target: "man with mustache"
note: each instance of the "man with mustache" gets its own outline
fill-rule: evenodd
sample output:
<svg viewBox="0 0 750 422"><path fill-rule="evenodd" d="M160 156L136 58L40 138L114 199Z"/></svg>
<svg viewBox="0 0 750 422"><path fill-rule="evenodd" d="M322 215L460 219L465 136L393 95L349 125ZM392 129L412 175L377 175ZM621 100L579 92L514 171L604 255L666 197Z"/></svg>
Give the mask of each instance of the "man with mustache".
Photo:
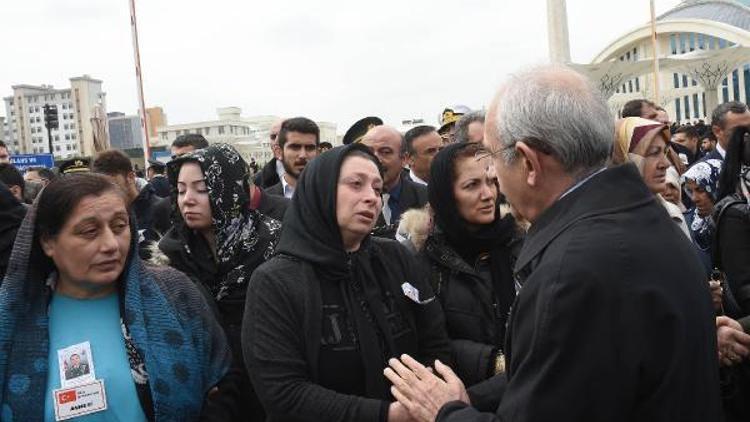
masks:
<svg viewBox="0 0 750 422"><path fill-rule="evenodd" d="M284 167L285 173L279 182L267 190L268 194L292 198L299 177L307 163L318 155L318 149L320 141L320 133L319 128L315 122L305 117L295 117L284 121L278 136L278 142L281 153L281 161Z"/></svg>

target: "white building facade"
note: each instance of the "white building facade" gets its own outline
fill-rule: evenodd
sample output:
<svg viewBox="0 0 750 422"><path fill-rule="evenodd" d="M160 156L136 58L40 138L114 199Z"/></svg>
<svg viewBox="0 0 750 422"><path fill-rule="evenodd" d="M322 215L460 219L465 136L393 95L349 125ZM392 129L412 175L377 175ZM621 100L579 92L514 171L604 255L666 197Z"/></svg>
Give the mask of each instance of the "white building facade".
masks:
<svg viewBox="0 0 750 422"><path fill-rule="evenodd" d="M750 1L718 0L711 1L694 0L683 2L657 18L656 23L658 58L666 58L701 50L713 50L736 46L750 46ZM694 122L700 119L709 120L712 110L706 110L706 92L699 82L684 74L663 69L658 76L660 94L659 102L668 112L672 120L679 123ZM654 54L651 38L651 24L646 23L612 42L595 57L591 64L598 64L616 60L629 62L653 58ZM750 98L750 64L744 64L734 69L711 95L717 95L719 104L729 101L741 101L747 103ZM653 73L648 73L624 82L608 100L613 111L619 111L628 100L639 98L653 99L655 95Z"/></svg>
<svg viewBox="0 0 750 422"><path fill-rule="evenodd" d="M70 88L56 89L50 85L12 85L13 95L4 98L7 124L7 136L5 140L13 153L26 154L49 153L48 133L45 126L44 111L45 104L57 106L59 128L51 131L55 159L64 159L76 156L91 156L96 152L94 146L94 130L91 120L94 115L96 106L106 111L106 95L102 90L102 81L86 76L70 78Z"/></svg>
<svg viewBox="0 0 750 422"><path fill-rule="evenodd" d="M242 110L238 107L226 107L217 109L218 119L215 120L164 126L157 129L158 137L150 142L152 146L168 148L178 136L186 134L199 134L205 137L209 143L227 143L233 145L248 162L252 157L259 163L267 162L273 157L270 146L270 129L274 122L278 120L278 116L268 115L241 117ZM335 123L327 122L316 122L320 129L320 142L329 142L335 145L340 144L337 135L337 127Z"/></svg>

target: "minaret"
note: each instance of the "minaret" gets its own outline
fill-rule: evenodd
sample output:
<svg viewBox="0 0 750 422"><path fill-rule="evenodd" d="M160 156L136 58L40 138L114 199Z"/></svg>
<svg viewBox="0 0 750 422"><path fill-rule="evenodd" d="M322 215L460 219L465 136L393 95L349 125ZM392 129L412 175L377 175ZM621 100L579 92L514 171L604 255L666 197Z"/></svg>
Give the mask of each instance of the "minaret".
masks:
<svg viewBox="0 0 750 422"><path fill-rule="evenodd" d="M566 0L547 0L548 26L548 35L549 55L551 63L566 63L570 62L570 55L569 38L567 17L566 4Z"/></svg>

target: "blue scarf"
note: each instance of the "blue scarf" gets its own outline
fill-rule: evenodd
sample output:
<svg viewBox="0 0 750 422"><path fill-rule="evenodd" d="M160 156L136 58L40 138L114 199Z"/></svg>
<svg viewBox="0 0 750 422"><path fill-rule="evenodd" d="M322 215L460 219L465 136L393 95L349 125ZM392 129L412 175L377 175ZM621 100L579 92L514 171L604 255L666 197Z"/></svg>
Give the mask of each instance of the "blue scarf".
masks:
<svg viewBox="0 0 750 422"><path fill-rule="evenodd" d="M147 268L137 257L137 236L132 236L131 249L125 271L120 280L122 318L129 331L139 355L143 358L148 376L155 420L197 420L206 394L228 372L231 356L221 329L195 286L181 273L168 269ZM43 420L48 368L49 336L48 305L52 291L45 285L44 256L34 238L36 207L30 210L18 232L7 274L0 288L0 398L2 402L0 421L32 421Z"/></svg>

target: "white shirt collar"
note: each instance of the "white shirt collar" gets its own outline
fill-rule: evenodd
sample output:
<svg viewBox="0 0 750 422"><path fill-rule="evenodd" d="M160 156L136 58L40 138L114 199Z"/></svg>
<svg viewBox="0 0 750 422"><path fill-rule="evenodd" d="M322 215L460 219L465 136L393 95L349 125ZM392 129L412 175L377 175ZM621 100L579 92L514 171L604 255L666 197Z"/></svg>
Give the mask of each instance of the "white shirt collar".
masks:
<svg viewBox="0 0 750 422"><path fill-rule="evenodd" d="M276 162L276 171L279 178L283 180L283 175L285 174L285 170L283 164L280 160L277 159Z"/></svg>
<svg viewBox="0 0 750 422"><path fill-rule="evenodd" d="M722 146L717 142L716 146L716 150L718 151L722 158L723 159L725 159L726 153L726 152Z"/></svg>
<svg viewBox="0 0 750 422"><path fill-rule="evenodd" d="M603 167L578 182L572 186L561 195L558 199L559 200L560 200L566 196L582 186L595 176L599 174L607 169L606 167Z"/></svg>
<svg viewBox="0 0 750 422"><path fill-rule="evenodd" d="M284 175L280 177L283 189L284 197L291 199L294 193L295 189L296 188L287 183L286 179Z"/></svg>
<svg viewBox="0 0 750 422"><path fill-rule="evenodd" d="M422 185L428 186L428 183L416 175L414 171L410 169L409 173L411 180Z"/></svg>

